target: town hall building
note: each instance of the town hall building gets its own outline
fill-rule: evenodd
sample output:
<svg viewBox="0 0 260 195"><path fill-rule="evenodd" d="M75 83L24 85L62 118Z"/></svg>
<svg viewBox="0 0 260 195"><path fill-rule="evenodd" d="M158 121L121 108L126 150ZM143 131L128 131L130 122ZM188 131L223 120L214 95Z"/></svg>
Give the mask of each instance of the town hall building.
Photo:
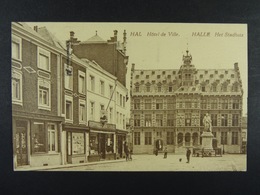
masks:
<svg viewBox="0 0 260 195"><path fill-rule="evenodd" d="M214 143L226 153L241 153L241 137L242 100L243 94L242 83L238 63L235 63L233 69L197 69L192 63L192 57L187 49L186 55L183 55L183 63L179 69L171 69L137 70L133 63L131 71L131 124L133 127L133 153L153 153L157 148L160 152L167 144L168 152L179 153L183 153L187 147L197 147L201 145L201 136L203 129L203 117L208 113L212 121L212 132L214 136Z"/></svg>

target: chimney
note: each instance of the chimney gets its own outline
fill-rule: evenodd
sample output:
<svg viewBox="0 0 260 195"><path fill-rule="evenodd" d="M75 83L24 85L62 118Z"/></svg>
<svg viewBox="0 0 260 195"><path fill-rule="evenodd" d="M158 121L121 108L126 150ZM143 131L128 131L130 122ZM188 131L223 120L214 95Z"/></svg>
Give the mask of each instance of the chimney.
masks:
<svg viewBox="0 0 260 195"><path fill-rule="evenodd" d="M114 31L114 40L116 43L117 39L117 32L119 31L115 30Z"/></svg>
<svg viewBox="0 0 260 195"><path fill-rule="evenodd" d="M239 69L237 61L235 64L234 62L234 69L237 70Z"/></svg>
<svg viewBox="0 0 260 195"><path fill-rule="evenodd" d="M126 34L126 30L124 30L123 37L123 43L124 49L124 53L126 53L126 38L127 40L126 36L127 32Z"/></svg>
<svg viewBox="0 0 260 195"><path fill-rule="evenodd" d="M33 27L36 32L38 32L38 26L35 26Z"/></svg>
<svg viewBox="0 0 260 195"><path fill-rule="evenodd" d="M132 65L131 71L134 71L135 67L135 64L133 62Z"/></svg>
<svg viewBox="0 0 260 195"><path fill-rule="evenodd" d="M74 31L70 31L70 39L73 39L74 37L74 33L75 35Z"/></svg>

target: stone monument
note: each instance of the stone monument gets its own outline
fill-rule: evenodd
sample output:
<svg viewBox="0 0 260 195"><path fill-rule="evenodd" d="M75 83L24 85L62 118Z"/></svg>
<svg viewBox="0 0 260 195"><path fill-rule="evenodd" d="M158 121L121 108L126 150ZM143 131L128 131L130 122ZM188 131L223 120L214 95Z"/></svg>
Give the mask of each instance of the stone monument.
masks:
<svg viewBox="0 0 260 195"><path fill-rule="evenodd" d="M216 152L213 150L212 143L213 137L214 137L212 133L212 123L211 118L208 113L204 116L203 121L204 129L202 135L201 134L202 140L202 144L201 146L204 153L204 155L209 156L213 155Z"/></svg>

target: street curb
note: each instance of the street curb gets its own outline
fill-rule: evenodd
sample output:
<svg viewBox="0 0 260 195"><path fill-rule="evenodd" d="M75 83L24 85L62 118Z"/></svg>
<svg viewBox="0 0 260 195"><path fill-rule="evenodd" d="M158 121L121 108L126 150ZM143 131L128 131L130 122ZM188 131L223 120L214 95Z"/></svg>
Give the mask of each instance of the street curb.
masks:
<svg viewBox="0 0 260 195"><path fill-rule="evenodd" d="M15 171L35 171L50 170L55 169L70 168L84 166L92 165L103 164L107 164L111 163L122 162L127 161L124 159L116 159L118 160L106 161L89 162L87 163L74 164L60 165L56 166L42 167L37 167L21 168L15 169Z"/></svg>

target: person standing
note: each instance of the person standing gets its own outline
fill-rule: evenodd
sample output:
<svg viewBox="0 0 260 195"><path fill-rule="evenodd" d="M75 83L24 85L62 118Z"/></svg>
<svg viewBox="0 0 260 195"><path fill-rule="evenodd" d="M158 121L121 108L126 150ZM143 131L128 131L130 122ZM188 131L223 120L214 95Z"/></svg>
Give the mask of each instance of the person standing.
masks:
<svg viewBox="0 0 260 195"><path fill-rule="evenodd" d="M167 146L165 146L164 151L164 158L167 158Z"/></svg>
<svg viewBox="0 0 260 195"><path fill-rule="evenodd" d="M191 150L188 148L186 153L187 161L186 163L189 163L190 160Z"/></svg>
<svg viewBox="0 0 260 195"><path fill-rule="evenodd" d="M127 142L125 142L124 149L124 150L126 157L126 161L130 160L129 159L129 150Z"/></svg>

